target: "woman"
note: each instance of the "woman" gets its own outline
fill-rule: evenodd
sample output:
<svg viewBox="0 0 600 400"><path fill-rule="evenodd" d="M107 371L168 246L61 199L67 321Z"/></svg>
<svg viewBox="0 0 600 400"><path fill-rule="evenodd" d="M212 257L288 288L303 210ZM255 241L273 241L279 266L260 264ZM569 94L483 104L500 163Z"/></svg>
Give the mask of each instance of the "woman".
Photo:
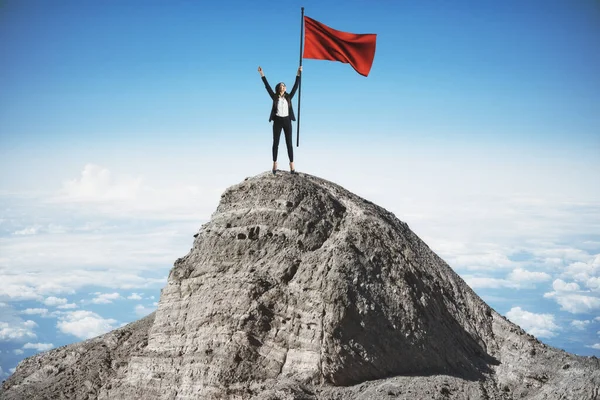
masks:
<svg viewBox="0 0 600 400"><path fill-rule="evenodd" d="M292 137L292 125L291 121L295 121L295 117L293 111L291 101L298 87L302 70L302 65L298 69L296 79L293 87L290 93L286 93L286 85L282 82L278 83L273 91L266 78L260 65L258 69L266 89L273 101L269 122L273 121L273 146L272 148L273 162L272 172L275 176L277 169L277 159L279 142L282 128L285 135L291 175L295 174Z"/></svg>

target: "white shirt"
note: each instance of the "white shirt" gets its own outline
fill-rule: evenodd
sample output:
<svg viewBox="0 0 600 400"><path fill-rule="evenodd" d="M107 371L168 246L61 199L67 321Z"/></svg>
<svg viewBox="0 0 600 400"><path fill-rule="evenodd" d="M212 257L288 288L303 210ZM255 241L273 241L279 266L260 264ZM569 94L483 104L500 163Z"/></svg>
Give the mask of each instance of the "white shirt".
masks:
<svg viewBox="0 0 600 400"><path fill-rule="evenodd" d="M276 116L283 117L287 117L289 114L289 108L287 100L282 96L283 97L279 97L277 107Z"/></svg>

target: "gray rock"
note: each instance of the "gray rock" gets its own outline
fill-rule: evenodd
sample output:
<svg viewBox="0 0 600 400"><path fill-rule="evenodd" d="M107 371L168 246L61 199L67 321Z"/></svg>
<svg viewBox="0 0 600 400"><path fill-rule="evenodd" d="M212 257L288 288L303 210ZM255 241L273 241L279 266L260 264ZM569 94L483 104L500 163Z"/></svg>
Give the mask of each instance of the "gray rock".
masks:
<svg viewBox="0 0 600 400"><path fill-rule="evenodd" d="M147 346L148 330L154 320L154 312L147 317L101 336L86 341L65 346L27 358L18 365L16 372L3 383L0 399L96 399L101 390L110 388L112 381L123 377L132 356L138 354Z"/></svg>
<svg viewBox="0 0 600 400"><path fill-rule="evenodd" d="M592 399L599 397L600 365L596 357L580 357L546 346L501 316L481 300L450 267L393 214L335 184L314 176L264 173L227 189L210 221L200 228L190 253L175 262L155 315L87 342L57 349L26 359L3 385L2 399L31 398L170 399Z"/></svg>

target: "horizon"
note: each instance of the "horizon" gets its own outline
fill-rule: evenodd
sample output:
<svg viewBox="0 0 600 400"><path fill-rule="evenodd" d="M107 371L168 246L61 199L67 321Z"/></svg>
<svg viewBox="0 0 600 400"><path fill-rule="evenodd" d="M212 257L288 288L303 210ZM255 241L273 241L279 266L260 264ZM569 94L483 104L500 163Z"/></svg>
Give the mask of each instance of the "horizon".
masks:
<svg viewBox="0 0 600 400"><path fill-rule="evenodd" d="M193 236L214 211L224 189L270 169L271 128L267 121L271 104L256 68L261 65L272 86L280 80L291 84L298 66L301 6L306 15L339 31L377 34L377 49L369 77L360 76L346 63L303 59L300 147L294 146L296 170L327 179L394 213L437 253L488 305L547 344L579 355L598 356L600 349L600 87L600 7L597 2L507 2L488 4L460 1L449 4L348 2L343 9L315 1L286 3L267 10L236 0L207 5L190 2L46 2L34 1L4 1L0 6L0 53L6 61L0 67L0 281L0 375L4 380L24 357L110 331L153 312L174 261L188 252ZM287 157L283 137L279 149L279 168L286 171Z"/></svg>

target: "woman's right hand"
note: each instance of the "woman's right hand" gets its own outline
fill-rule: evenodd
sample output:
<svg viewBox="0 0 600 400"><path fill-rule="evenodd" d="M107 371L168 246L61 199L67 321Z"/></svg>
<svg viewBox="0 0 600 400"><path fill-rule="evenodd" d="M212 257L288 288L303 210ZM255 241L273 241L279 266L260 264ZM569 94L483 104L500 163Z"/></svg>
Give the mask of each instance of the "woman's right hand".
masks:
<svg viewBox="0 0 600 400"><path fill-rule="evenodd" d="M258 67L258 72L260 73L261 77L264 77L264 74L262 69L259 65Z"/></svg>

